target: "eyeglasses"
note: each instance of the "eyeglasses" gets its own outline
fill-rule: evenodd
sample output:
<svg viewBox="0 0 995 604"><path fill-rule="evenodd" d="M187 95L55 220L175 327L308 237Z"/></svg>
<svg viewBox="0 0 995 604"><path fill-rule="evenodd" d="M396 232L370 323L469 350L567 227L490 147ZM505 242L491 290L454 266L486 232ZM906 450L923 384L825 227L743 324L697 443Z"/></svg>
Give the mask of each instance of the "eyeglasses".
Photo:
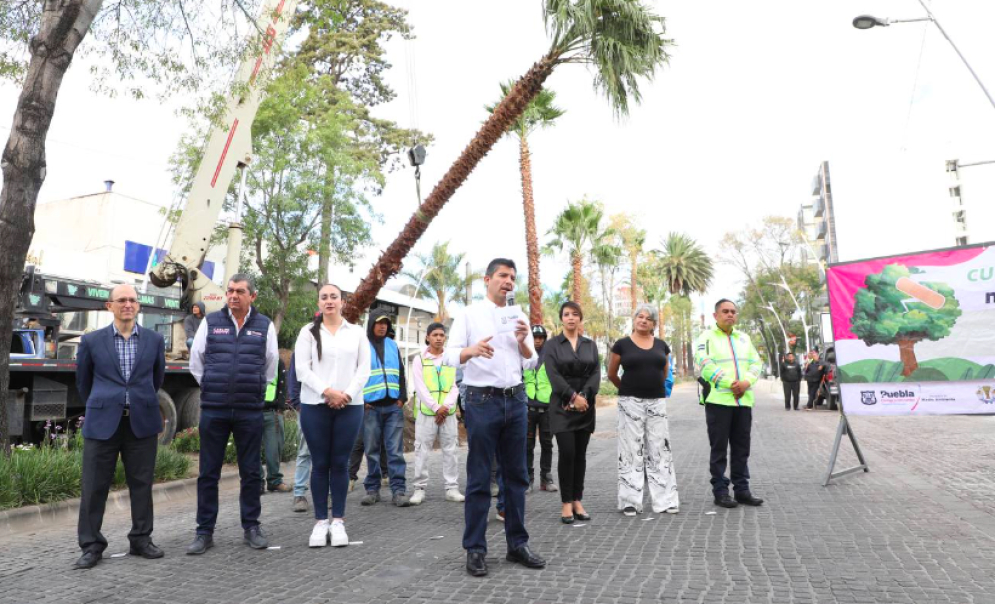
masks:
<svg viewBox="0 0 995 604"><path fill-rule="evenodd" d="M136 298L132 297L126 298L119 298L111 300L111 302L120 304L124 305L125 304L136 304L140 301Z"/></svg>

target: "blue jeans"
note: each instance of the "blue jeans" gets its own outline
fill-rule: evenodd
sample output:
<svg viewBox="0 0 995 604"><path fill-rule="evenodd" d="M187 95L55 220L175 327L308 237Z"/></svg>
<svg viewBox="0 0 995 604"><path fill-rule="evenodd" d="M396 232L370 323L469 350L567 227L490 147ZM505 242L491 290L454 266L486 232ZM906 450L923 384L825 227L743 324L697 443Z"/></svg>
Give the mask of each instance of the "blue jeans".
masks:
<svg viewBox="0 0 995 604"><path fill-rule="evenodd" d="M296 462L294 492L294 496L304 496L307 490L311 474L311 455L306 440L303 435L301 418L299 413L297 428L299 444Z"/></svg>
<svg viewBox="0 0 995 604"><path fill-rule="evenodd" d="M527 419L526 398L524 391L513 397L485 393L473 387L467 387L465 407L468 442L467 477L463 546L468 552L487 553L486 528L489 517L491 464L495 453L500 461L499 477L503 483L505 510L505 533L509 551L527 544L529 537L524 525L525 509L525 494L529 484L526 462Z"/></svg>
<svg viewBox="0 0 995 604"><path fill-rule="evenodd" d="M261 485L261 444L263 428L263 410L202 408L199 421L200 447L199 476L197 482L198 499L197 506L197 534L213 534L218 516L218 485L229 436L234 435L240 479L240 516L243 529L259 526Z"/></svg>
<svg viewBox="0 0 995 604"><path fill-rule="evenodd" d="M387 472L390 479L390 488L392 493L406 493L406 463L403 456L403 435L404 417L402 409L395 404L385 406L376 406L366 410L363 427L365 453L367 461L367 474L364 480L364 487L367 492L374 491L379 492L383 470L381 466L381 438L386 448L387 458Z"/></svg>
<svg viewBox="0 0 995 604"><path fill-rule="evenodd" d="M348 487L348 459L362 422L363 408L359 405L348 405L341 409L333 409L323 404L301 404L301 424L304 436L311 454L312 469L311 476L311 489L316 520L328 520L328 501L331 496L333 518L343 518Z"/></svg>

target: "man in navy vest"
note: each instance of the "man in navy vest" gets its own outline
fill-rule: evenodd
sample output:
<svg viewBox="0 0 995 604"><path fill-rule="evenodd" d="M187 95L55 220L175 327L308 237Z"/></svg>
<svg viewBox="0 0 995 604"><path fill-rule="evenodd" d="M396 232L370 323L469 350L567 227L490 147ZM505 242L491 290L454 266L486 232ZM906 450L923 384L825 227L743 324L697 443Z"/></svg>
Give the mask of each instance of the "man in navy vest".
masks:
<svg viewBox="0 0 995 604"><path fill-rule="evenodd" d="M248 275L239 273L231 276L226 289L227 308L208 314L198 329L191 348L190 371L201 385L200 452L196 538L187 549L188 555L202 554L213 545L213 535L218 513L218 484L229 436L234 438L240 477L240 513L245 542L252 548L265 549L269 543L260 528L261 462L261 444L263 428L263 409L266 386L276 375L278 359L277 335L271 321L251 306L257 295L254 279Z"/></svg>
<svg viewBox="0 0 995 604"><path fill-rule="evenodd" d="M101 530L106 501L120 453L131 498L132 528L128 536L130 543L129 553L150 559L161 558L164 552L151 542L153 523L152 488L157 447L157 435L163 428L157 393L163 382L165 366L163 337L154 331L138 327L136 320L140 307L136 289L129 285L118 285L112 291L106 306L115 316L112 325L83 336L77 351L77 385L80 396L86 407L83 429L84 442L78 529L79 546L84 552L74 566L81 569L91 568L99 562L108 543Z"/></svg>
<svg viewBox="0 0 995 604"><path fill-rule="evenodd" d="M405 420L402 407L407 400L406 382L403 363L396 343L389 335L392 326L389 317L382 310L373 310L370 314L368 326L368 336L371 348L371 374L364 391L365 412L362 437L364 442L368 471L364 483L366 494L360 505L369 506L380 500L381 478L385 470L382 466L381 441L386 449L387 465L386 472L389 476L393 504L399 507L407 507L410 503L406 493L406 465L403 454L403 433Z"/></svg>

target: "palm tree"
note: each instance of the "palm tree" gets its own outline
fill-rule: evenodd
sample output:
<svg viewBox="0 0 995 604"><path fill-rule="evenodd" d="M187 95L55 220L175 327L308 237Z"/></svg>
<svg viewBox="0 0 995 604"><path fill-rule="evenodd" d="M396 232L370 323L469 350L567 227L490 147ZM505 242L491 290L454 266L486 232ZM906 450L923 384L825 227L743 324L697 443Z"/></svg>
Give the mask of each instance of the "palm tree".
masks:
<svg viewBox="0 0 995 604"><path fill-rule="evenodd" d="M646 238L646 231L633 226L631 226L621 232L622 240L629 257L630 263L630 296L631 303L630 308L634 311L638 303L638 295L641 288L638 279L638 273L639 257L642 253Z"/></svg>
<svg viewBox="0 0 995 604"><path fill-rule="evenodd" d="M462 271L465 253L450 254L448 250L449 241L435 244L428 255L415 254L421 265L419 269L413 272L404 271L402 274L416 283L418 290L415 295L424 298L433 298L438 304L438 310L435 320L445 323L449 317L445 306L449 300L457 299L463 296L468 284L483 278L479 273Z"/></svg>
<svg viewBox="0 0 995 604"><path fill-rule="evenodd" d="M714 273L714 266L711 259L693 238L681 233L670 233L665 240L661 241L662 249L656 252L660 273L670 293L688 298L694 293L702 293L707 290ZM686 332L680 334L682 363L687 373L693 371L690 360L691 322L691 312L689 304L683 325Z"/></svg>
<svg viewBox="0 0 995 604"><path fill-rule="evenodd" d="M529 308L530 325L542 325L542 291L539 270L539 248L535 222L535 211L532 182L531 157L527 138L536 130L548 127L565 112L554 105L555 93L549 90L542 90L528 105L525 110L509 127L507 134L518 138L520 151L520 163L527 247ZM501 84L502 99L508 96L514 85L513 81ZM487 106L488 113L493 114L498 104Z"/></svg>
<svg viewBox="0 0 995 604"><path fill-rule="evenodd" d="M575 203L571 202L557 217L553 227L546 233L553 237L546 245L546 253L566 250L570 258L572 269L572 300L580 302L581 298L583 259L587 252L604 234L600 224L603 217L603 210L597 202L583 199Z"/></svg>
<svg viewBox="0 0 995 604"><path fill-rule="evenodd" d="M658 68L670 60L665 48L673 42L664 37L664 20L643 3L629 0L544 0L543 13L551 44L546 54L519 79L489 117L466 148L414 214L396 239L382 254L346 304L343 315L353 323L370 306L386 280L399 272L405 257L441 210L481 160L542 90L544 82L558 66L565 64L594 65L594 87L606 96L618 116L627 115L631 102L640 102L639 80L652 78Z"/></svg>

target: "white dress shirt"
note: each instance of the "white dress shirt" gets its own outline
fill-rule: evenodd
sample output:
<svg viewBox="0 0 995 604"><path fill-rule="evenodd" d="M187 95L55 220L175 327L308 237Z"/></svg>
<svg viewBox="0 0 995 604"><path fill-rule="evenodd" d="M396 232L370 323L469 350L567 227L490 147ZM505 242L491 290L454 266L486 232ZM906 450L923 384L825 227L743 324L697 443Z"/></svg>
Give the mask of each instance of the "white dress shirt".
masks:
<svg viewBox="0 0 995 604"><path fill-rule="evenodd" d="M496 304L487 298L464 309L463 313L456 317L451 329L444 357L445 364L455 367L460 367L460 356L462 349L472 346L490 335L494 337L488 342L494 349L493 358L475 357L466 362L463 373L463 385L469 386L506 388L522 384L522 369L534 369L537 363L537 356L531 331L526 335L525 343L532 353L529 359L522 358L514 332L497 333L497 321L495 315ZM527 318L519 307L520 318L527 323Z"/></svg>
<svg viewBox="0 0 995 604"><path fill-rule="evenodd" d="M202 320L197 331L190 349L190 355L189 370L199 384L203 376L207 338L207 320ZM265 375L267 383L271 382L276 376L279 361L278 338L274 325L271 320L267 334ZM232 316L230 309L226 308L227 313L235 325L237 337L242 327ZM251 306L243 324L247 323L250 316L254 310Z"/></svg>
<svg viewBox="0 0 995 604"><path fill-rule="evenodd" d="M320 327L322 351L319 361L316 340L311 332L312 324L305 325L301 330L295 344L295 368L297 378L301 384L300 400L302 404L323 404L322 393L328 388L344 392L351 397L350 405L364 405L363 391L371 373L371 355L370 344L365 330L345 320L333 336L323 323Z"/></svg>

